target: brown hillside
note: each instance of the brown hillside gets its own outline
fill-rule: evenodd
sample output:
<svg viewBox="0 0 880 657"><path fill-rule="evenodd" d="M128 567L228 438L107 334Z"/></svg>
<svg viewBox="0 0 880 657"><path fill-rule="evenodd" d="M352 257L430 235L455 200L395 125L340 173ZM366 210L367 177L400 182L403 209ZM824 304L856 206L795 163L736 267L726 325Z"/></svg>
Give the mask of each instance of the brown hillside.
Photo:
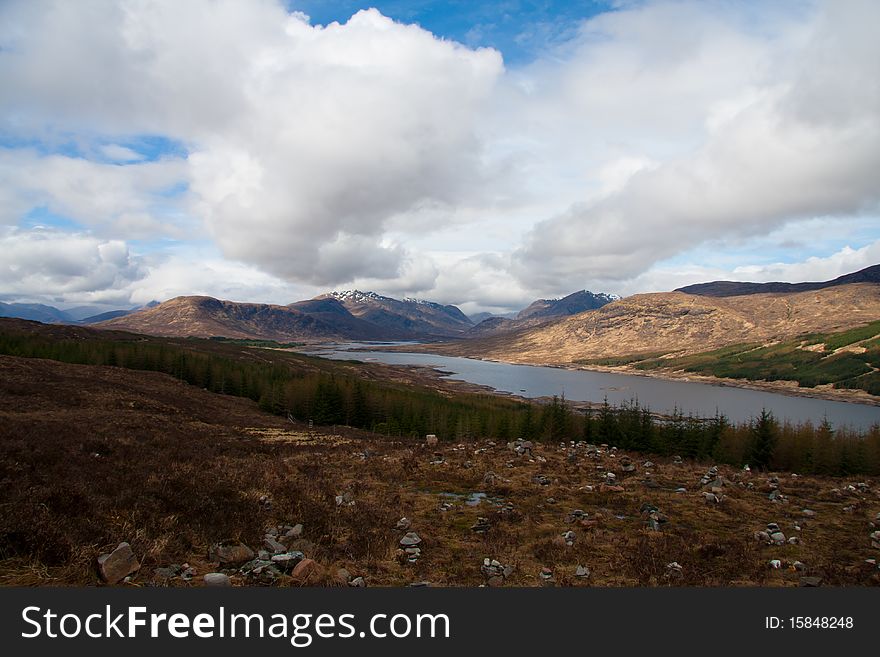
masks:
<svg viewBox="0 0 880 657"><path fill-rule="evenodd" d="M117 329L158 336L195 337L221 336L230 338L261 339L284 341L336 340L350 338L370 338L377 334L376 328L349 315L344 322L331 323L324 317L317 317L293 307L263 304L229 302L202 296L176 297L157 306L128 315L95 324L98 329Z"/></svg>
<svg viewBox="0 0 880 657"><path fill-rule="evenodd" d="M443 346L443 353L527 363L564 364L583 359L612 357L640 353L694 353L738 343L770 340L813 332L843 330L880 318L880 284L860 283L794 294L758 294L720 298L699 296L676 292L635 295L609 304L597 310L586 312L535 328ZM435 344L431 351L442 351Z"/></svg>

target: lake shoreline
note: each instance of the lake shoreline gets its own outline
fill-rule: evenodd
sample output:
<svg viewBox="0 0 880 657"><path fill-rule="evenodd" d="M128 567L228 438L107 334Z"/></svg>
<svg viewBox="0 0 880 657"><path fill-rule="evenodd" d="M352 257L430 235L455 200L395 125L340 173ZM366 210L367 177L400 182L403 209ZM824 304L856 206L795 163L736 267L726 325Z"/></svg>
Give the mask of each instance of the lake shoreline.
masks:
<svg viewBox="0 0 880 657"><path fill-rule="evenodd" d="M431 354L438 356L466 358L470 360L536 367L544 367L572 371L582 371L644 377L657 380L704 384L720 387L729 387L796 397L880 407L880 398L862 390L846 389L836 389L826 385L809 388L799 387L796 381L769 381L725 378L699 374L682 370L658 369L649 371L637 369L627 365L616 366L586 365L571 363L540 363L452 354L430 350L431 342L412 345L413 350L409 353L406 346L398 345L387 347L381 350L397 353ZM377 349L360 348L350 350L354 353L372 351Z"/></svg>

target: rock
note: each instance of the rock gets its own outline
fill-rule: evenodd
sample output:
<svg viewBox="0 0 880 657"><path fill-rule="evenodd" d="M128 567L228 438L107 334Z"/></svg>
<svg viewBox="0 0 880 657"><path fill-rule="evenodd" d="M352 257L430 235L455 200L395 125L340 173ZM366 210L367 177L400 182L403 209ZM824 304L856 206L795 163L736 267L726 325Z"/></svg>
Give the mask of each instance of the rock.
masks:
<svg viewBox="0 0 880 657"><path fill-rule="evenodd" d="M401 538L399 544L403 547L408 547L415 546L422 542L422 540L416 532L409 532Z"/></svg>
<svg viewBox="0 0 880 657"><path fill-rule="evenodd" d="M140 564L131 549L130 545L126 542L121 542L113 552L100 555L97 559L100 577L108 584L116 584L127 576L135 572L140 569Z"/></svg>
<svg viewBox="0 0 880 657"><path fill-rule="evenodd" d="M774 544L778 545L782 545L786 543L786 537L781 531L777 531L770 534L770 539Z"/></svg>
<svg viewBox="0 0 880 657"><path fill-rule="evenodd" d="M577 565L575 572L575 576L579 578L588 578L590 575L590 571L588 567L580 565Z"/></svg>
<svg viewBox="0 0 880 657"><path fill-rule="evenodd" d="M278 541L272 536L267 534L264 539L264 545L268 551L274 554L280 554L286 552L287 550L286 546Z"/></svg>
<svg viewBox="0 0 880 657"><path fill-rule="evenodd" d="M562 534L562 538L567 546L571 547L574 543L576 536L573 531L569 530Z"/></svg>
<svg viewBox="0 0 880 657"><path fill-rule="evenodd" d="M224 539L210 548L208 558L211 561L219 562L221 565L226 564L234 565L243 563L254 559L254 552L247 546L241 542L231 539Z"/></svg>
<svg viewBox="0 0 880 657"><path fill-rule="evenodd" d="M362 576L358 576L350 580L348 584L350 587L361 588L366 587L366 582Z"/></svg>
<svg viewBox="0 0 880 657"><path fill-rule="evenodd" d="M677 456L673 456L673 463L676 464L682 464L682 459L680 456L676 455Z"/></svg>
<svg viewBox="0 0 880 657"><path fill-rule="evenodd" d="M666 577L671 578L680 578L683 574L683 570L681 565L677 562L671 562L666 565Z"/></svg>
<svg viewBox="0 0 880 657"><path fill-rule="evenodd" d="M821 583L821 578L812 576L800 577L799 584L800 587L819 587Z"/></svg>
<svg viewBox="0 0 880 657"><path fill-rule="evenodd" d="M299 523L295 525L285 533L285 537L289 539L295 539L301 537L303 532L303 525Z"/></svg>
<svg viewBox="0 0 880 657"><path fill-rule="evenodd" d="M482 517L478 517L475 523L471 526L471 530L477 533L485 533L489 531L490 527L488 518Z"/></svg>
<svg viewBox="0 0 880 657"><path fill-rule="evenodd" d="M425 438L425 444L428 446L434 446L438 444L438 439L436 435L432 434L427 434Z"/></svg>
<svg viewBox="0 0 880 657"><path fill-rule="evenodd" d="M298 551L281 554L277 554L271 557L271 563L283 572L287 572L294 568L294 566L304 559L304 554Z"/></svg>
<svg viewBox="0 0 880 657"><path fill-rule="evenodd" d="M320 580L324 573L324 569L318 563L311 559L305 558L300 561L293 570L291 576L299 585L315 584Z"/></svg>
<svg viewBox="0 0 880 657"><path fill-rule="evenodd" d="M351 581L352 577L351 573L345 568L337 568L335 577L338 581L344 584L347 584Z"/></svg>
<svg viewBox="0 0 880 657"><path fill-rule="evenodd" d="M402 516L395 525L395 529L402 531L406 531L410 529L412 522L407 518Z"/></svg>
<svg viewBox="0 0 880 657"><path fill-rule="evenodd" d="M782 567L782 563L779 559L776 559L769 561L769 566L774 569L778 569Z"/></svg>
<svg viewBox="0 0 880 657"><path fill-rule="evenodd" d="M802 571L806 570L806 566L803 562L799 561L795 561L792 565L792 568L797 571Z"/></svg>
<svg viewBox="0 0 880 657"><path fill-rule="evenodd" d="M232 586L231 579L226 574L220 573L206 573L203 578L205 587L228 587Z"/></svg>
<svg viewBox="0 0 880 657"><path fill-rule="evenodd" d="M551 481L547 476L538 474L540 475L535 475L532 479L533 482L542 486L546 486L550 485Z"/></svg>
<svg viewBox="0 0 880 657"><path fill-rule="evenodd" d="M816 512L810 509L803 509L801 512L804 517L809 518L813 518L816 516Z"/></svg>

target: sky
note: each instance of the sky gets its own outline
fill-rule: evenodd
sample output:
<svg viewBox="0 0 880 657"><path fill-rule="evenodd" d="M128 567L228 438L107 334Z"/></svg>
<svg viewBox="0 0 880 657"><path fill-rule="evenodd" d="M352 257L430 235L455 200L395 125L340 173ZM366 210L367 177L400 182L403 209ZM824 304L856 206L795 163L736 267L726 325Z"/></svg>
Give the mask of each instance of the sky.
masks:
<svg viewBox="0 0 880 657"><path fill-rule="evenodd" d="M825 280L880 262L880 39L880 3L870 0L807 1L662 0L445 2L426 0L375 2L312 0L1 0L0 5L0 300L121 308L193 293L233 300L285 304L329 291L355 288L456 304L466 312L505 312L582 289L626 295L665 290L705 280Z"/></svg>

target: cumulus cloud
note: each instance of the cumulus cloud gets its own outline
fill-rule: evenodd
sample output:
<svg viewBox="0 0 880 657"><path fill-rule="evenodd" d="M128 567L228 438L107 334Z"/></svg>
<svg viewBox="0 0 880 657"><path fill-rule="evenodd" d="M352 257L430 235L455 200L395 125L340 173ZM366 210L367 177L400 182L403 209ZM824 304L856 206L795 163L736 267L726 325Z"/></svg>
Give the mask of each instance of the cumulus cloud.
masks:
<svg viewBox="0 0 880 657"><path fill-rule="evenodd" d="M438 38L416 26L396 23L375 10L361 11L343 25L312 26L302 14L287 14L278 2L90 3L82 12L68 3L19 3L4 16L13 27L3 35L14 44L0 60L0 76L7 81L6 112L18 112L37 129L50 122L130 132L159 132L186 141L190 150L182 176L189 185L190 207L227 257L252 264L289 279L332 285L360 277L396 279L406 256L405 249L383 246L383 227L389 218L428 203L456 206L481 196L491 175L474 125L504 67L499 53L486 49L473 50ZM101 82L84 85L99 69Z"/></svg>
<svg viewBox="0 0 880 657"><path fill-rule="evenodd" d="M616 192L573 205L555 217L538 223L515 254L515 270L521 281L549 285L578 278L622 281L639 275L655 263L707 241L736 236L765 234L788 221L810 216L845 217L877 210L880 197L875 172L880 169L880 44L867 26L880 20L880 8L873 2L829 2L805 33L802 28L727 51L727 65L742 78L741 85L715 87L711 77L727 69L712 65L716 48L712 19L701 21L701 8L690 6L694 18L683 27L661 20L670 30L664 34L652 33L666 55L655 63L646 60L629 90L651 114L655 107L650 90L670 79L715 92L700 100L692 111L701 111L705 133L690 151L670 154L654 166L636 170ZM654 6L595 21L612 23L615 48L633 38L641 49L652 43L645 35L646 19L680 11L680 5ZM782 62L773 61L775 53L787 53ZM587 84L584 93L588 102L593 86ZM679 40L682 31L696 38ZM661 117L668 109L660 102ZM599 103L607 96L599 91Z"/></svg>
<svg viewBox="0 0 880 657"><path fill-rule="evenodd" d="M15 226L36 206L81 225L69 239L86 253L114 295L122 289L137 302L192 292L287 302L296 294L349 285L467 305L468 310L522 307L536 297L560 296L578 289L625 292L710 278L769 275L770 269L742 269L711 261L736 241L758 239L802 219L821 217L829 228L815 239L814 260L796 255L809 268L783 267L781 274L817 273L877 255L864 245L878 238L875 228L845 251L827 236L845 219L877 212L880 204L880 44L874 36L880 5L867 0L767 3L667 1L624 3L585 22L532 63L507 70L496 50L469 48L368 10L341 22L319 27L278 0L34 2L0 2L0 225ZM175 253L117 262L120 278L111 280L95 246L159 237L210 242L214 250L195 259ZM45 275L46 285L92 287L75 268ZM180 146L164 156L136 146L153 135ZM4 235L23 245L32 237L18 228ZM17 287L10 278L6 288L34 290L40 274ZM65 248L60 232L43 247ZM695 252L703 259L680 264Z"/></svg>
<svg viewBox="0 0 880 657"><path fill-rule="evenodd" d="M127 303L129 296L127 289L145 273L139 263L131 256L125 243L117 240L103 240L85 235L60 233L55 231L7 229L0 233L0 288L8 299L45 297L83 303Z"/></svg>

